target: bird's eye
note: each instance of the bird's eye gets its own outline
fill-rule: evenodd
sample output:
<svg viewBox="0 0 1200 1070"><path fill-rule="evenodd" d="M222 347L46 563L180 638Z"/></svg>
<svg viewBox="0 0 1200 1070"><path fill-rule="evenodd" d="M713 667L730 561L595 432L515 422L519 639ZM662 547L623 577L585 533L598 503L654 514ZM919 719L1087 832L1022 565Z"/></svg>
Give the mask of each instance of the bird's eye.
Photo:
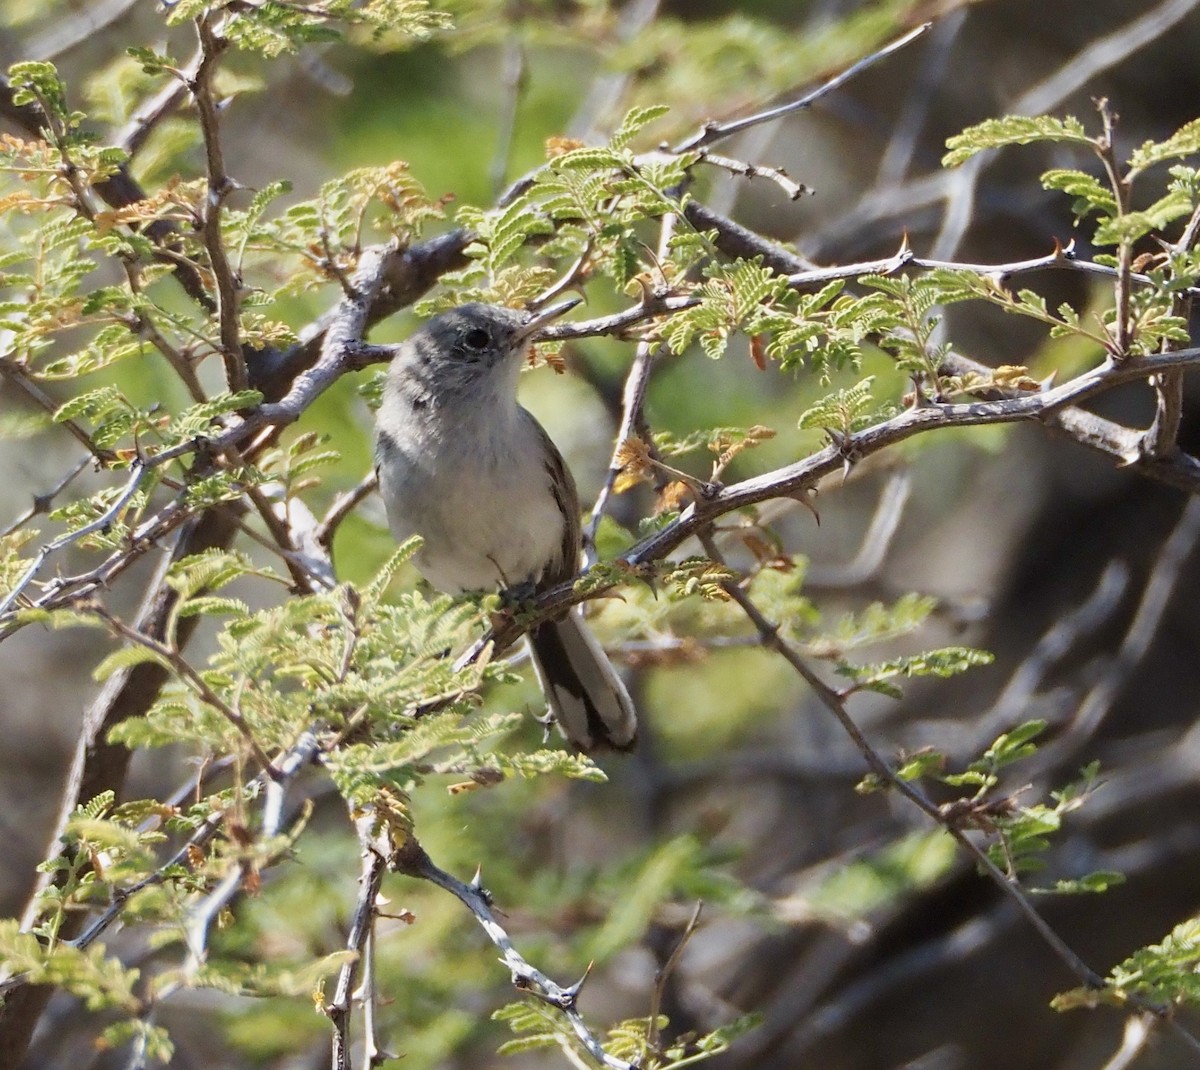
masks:
<svg viewBox="0 0 1200 1070"><path fill-rule="evenodd" d="M471 350L480 351L486 348L490 342L490 337L487 331L481 328L475 328L470 330L464 335L463 341L466 347Z"/></svg>

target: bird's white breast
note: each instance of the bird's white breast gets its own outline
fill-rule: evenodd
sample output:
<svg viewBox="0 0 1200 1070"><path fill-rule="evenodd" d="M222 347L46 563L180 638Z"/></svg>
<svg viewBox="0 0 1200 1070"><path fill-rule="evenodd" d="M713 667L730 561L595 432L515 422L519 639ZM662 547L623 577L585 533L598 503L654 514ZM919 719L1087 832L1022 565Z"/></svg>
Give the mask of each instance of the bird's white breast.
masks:
<svg viewBox="0 0 1200 1070"><path fill-rule="evenodd" d="M448 593L513 587L539 578L547 563L561 552L564 522L544 459L544 444L527 414L514 404L511 413L502 417L493 409L486 420L470 419L450 433L435 424L379 450L379 476L391 529L397 540L420 534L425 543L414 559L418 569L433 586Z"/></svg>

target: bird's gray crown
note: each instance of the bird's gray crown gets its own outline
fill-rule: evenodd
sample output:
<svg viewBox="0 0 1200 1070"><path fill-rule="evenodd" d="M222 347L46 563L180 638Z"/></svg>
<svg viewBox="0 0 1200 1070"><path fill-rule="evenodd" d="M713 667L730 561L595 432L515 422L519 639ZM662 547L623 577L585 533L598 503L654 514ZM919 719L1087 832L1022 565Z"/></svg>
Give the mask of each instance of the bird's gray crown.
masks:
<svg viewBox="0 0 1200 1070"><path fill-rule="evenodd" d="M526 313L503 307L478 303L469 303L440 314L428 322L410 341L422 354L443 362L490 367L501 361L516 348L520 349L525 339L524 329L531 317Z"/></svg>

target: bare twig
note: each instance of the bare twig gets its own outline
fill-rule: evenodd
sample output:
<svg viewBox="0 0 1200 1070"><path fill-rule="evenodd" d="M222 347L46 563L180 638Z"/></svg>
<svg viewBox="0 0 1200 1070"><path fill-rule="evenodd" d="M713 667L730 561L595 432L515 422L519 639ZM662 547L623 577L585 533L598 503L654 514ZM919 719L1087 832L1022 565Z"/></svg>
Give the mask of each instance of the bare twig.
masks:
<svg viewBox="0 0 1200 1070"><path fill-rule="evenodd" d="M1028 420L1053 424L1063 408L1086 400L1121 383L1146 378L1168 368L1200 364L1200 348L1147 356L1136 361L1107 361L1056 388L1015 396L1002 396L1002 400L959 403L928 403L851 434L837 437L837 441L799 461L728 486L712 485L668 524L621 555L619 561L635 569L664 558L686 540L702 533L716 518L743 507L776 498L802 496L822 479L844 471L845 467L908 438L937 428L1016 422ZM482 637L458 659L458 666L469 664L486 652L502 651L518 639L523 629L566 608L611 589L613 581L589 585L585 594L577 588L578 577L540 593L529 605L521 626L513 621ZM1192 460L1187 483L1192 493L1200 493L1200 462Z"/></svg>
<svg viewBox="0 0 1200 1070"><path fill-rule="evenodd" d="M634 359L624 385L622 400L622 414L605 480L593 507L590 519L584 531L583 542L586 562L591 565L596 559L595 540L599 525L605 513L617 479L623 467L621 451L627 441L643 429L644 420L643 411L647 386L654 367L665 346L642 339L637 345ZM665 215L659 229L658 257L665 257L678 218L673 214Z"/></svg>
<svg viewBox="0 0 1200 1070"><path fill-rule="evenodd" d="M1068 61L1022 95L1016 114L1036 114L1050 110L1084 87L1099 74L1111 68L1169 31L1197 7L1198 0L1165 0L1108 34L1092 39Z"/></svg>
<svg viewBox="0 0 1200 1070"><path fill-rule="evenodd" d="M1156 397L1155 415L1143 438L1141 452L1151 457L1166 456L1178 449L1178 438L1182 422L1183 408L1183 376L1176 372L1170 372L1153 380ZM1193 250L1200 237L1200 207L1192 213L1173 249L1176 255L1185 254ZM1195 295L1190 289L1186 292L1171 294L1172 314L1184 322L1190 322ZM1168 349L1178 344L1167 339L1161 348Z"/></svg>
<svg viewBox="0 0 1200 1070"><path fill-rule="evenodd" d="M334 537L339 526L357 507L378 488L378 474L373 470L355 487L337 497L315 530L314 537L316 544L324 548L327 553L331 552Z"/></svg>
<svg viewBox="0 0 1200 1070"><path fill-rule="evenodd" d="M847 710L844 697L824 683L792 644L783 638L778 627L766 618L739 584L729 580L722 582L722 589L744 612L760 635L763 645L779 653L809 686L818 700L835 718L862 755L871 771L892 790L900 794L943 828L974 860L979 867L1009 898L1041 938L1076 977L1088 988L1103 989L1106 982L1058 934L1041 915L1014 877L1004 872L992 859L986 849L974 840L949 813L936 805L914 784L902 778L872 745ZM1126 992L1126 998L1132 1006L1167 1023L1195 1050L1200 1050L1200 1042L1173 1019L1171 1007L1156 1005ZM710 556L717 561L722 560L710 536L702 532L701 540Z"/></svg>
<svg viewBox="0 0 1200 1070"><path fill-rule="evenodd" d="M844 565L810 566L805 582L806 589L843 588L864 584L874 578L882 566L897 531L911 492L911 477L907 471L900 471L889 477L881 494L871 521L858 552L852 560Z"/></svg>
<svg viewBox="0 0 1200 1070"><path fill-rule="evenodd" d="M362 868L359 879L359 890L346 943L347 958L339 971L333 999L324 1009L333 1023L332 1070L352 1070L349 1029L355 983L360 967L364 965L365 949L374 927L380 886L392 855L387 826L371 811L354 820L361 848Z"/></svg>
<svg viewBox="0 0 1200 1070"><path fill-rule="evenodd" d="M572 289L580 289L589 269L593 250L592 240L589 236L582 251L570 267L549 287L528 303L528 309L535 310L545 308L554 302L562 295Z"/></svg>
<svg viewBox="0 0 1200 1070"><path fill-rule="evenodd" d="M780 187L790 200L797 200L813 191L804 185L791 179L784 170L757 164L752 164L728 157L702 150L699 161L726 171L734 175L752 179L761 177L767 179Z"/></svg>
<svg viewBox="0 0 1200 1070"><path fill-rule="evenodd" d="M1073 749L1092 737L1103 722L1120 690L1136 667L1148 654L1170 601L1177 593L1180 573L1200 541L1200 499L1191 498L1186 503L1179 519L1160 550L1132 621L1115 655L1107 659L1101 677L1087 694L1066 730L1038 752L1044 761L1049 761L1065 748Z"/></svg>
<svg viewBox="0 0 1200 1070"><path fill-rule="evenodd" d="M205 847L219 832L225 818L225 810L214 810L208 814L200 825L172 856L157 869L132 885L114 889L110 903L71 944L79 949L85 949L97 940L119 917L132 897L146 888L163 884L177 867L186 864L197 849Z"/></svg>
<svg viewBox="0 0 1200 1070"><path fill-rule="evenodd" d="M130 159L138 154L156 128L183 104L189 95L189 85L195 82L206 53L200 48L177 78L172 80L157 94L138 109L128 123L115 137L115 143L122 147Z"/></svg>
<svg viewBox="0 0 1200 1070"><path fill-rule="evenodd" d="M1118 1049L1106 1062L1100 1070L1128 1070L1143 1052L1152 1035L1156 1020L1153 1015L1142 1013L1129 1016L1126 1020L1122 1040Z"/></svg>
<svg viewBox="0 0 1200 1070"><path fill-rule="evenodd" d="M195 19L203 56L188 87L197 108L204 143L207 171L207 194L201 221L202 234L217 291L217 307L222 351L228 387L233 392L245 390L248 384L239 317L240 285L229 262L221 229L222 206L226 198L235 187L226 170L221 144L217 102L214 96L213 80L220 58L228 46L228 41L213 28L212 15L206 13Z"/></svg>
<svg viewBox="0 0 1200 1070"><path fill-rule="evenodd" d="M892 127L891 137L881 159L874 184L876 190L885 190L901 180L907 172L915 149L919 132L925 122L934 96L942 90L946 71L951 59L954 44L967 18L968 8L964 5L947 12L934 24L922 59L910 76L910 88L902 109Z"/></svg>
<svg viewBox="0 0 1200 1070"><path fill-rule="evenodd" d="M21 53L30 59L43 59L52 60L75 48L125 16L138 0L99 0L84 9L62 12L55 19L45 20L46 24L38 34L23 44Z"/></svg>
<svg viewBox="0 0 1200 1070"><path fill-rule="evenodd" d="M972 738L986 746L1004 726L1010 726L1028 713L1037 691L1048 672L1076 648L1081 640L1108 623L1128 587L1130 576L1129 566L1117 559L1107 564L1095 589L1082 604L1059 616L1012 674L1008 682L989 710L977 719L977 730L972 732Z"/></svg>
<svg viewBox="0 0 1200 1070"><path fill-rule="evenodd" d="M34 495L33 502L28 509L12 521L0 534L0 538L11 535L37 516L48 512L55 498L88 466L92 459L90 456L85 456L71 468L68 472L58 483L45 493Z"/></svg>
<svg viewBox="0 0 1200 1070"><path fill-rule="evenodd" d="M0 374L24 393L44 411L51 415L58 411L59 405L33 380L25 369L11 359L0 357ZM116 459L111 451L98 448L92 441L90 437L75 420L67 419L58 422L93 456L100 465L106 466Z"/></svg>
<svg viewBox="0 0 1200 1070"><path fill-rule="evenodd" d="M1129 21L1110 34L1093 40L1060 68L1025 92L1004 110L1011 115L1038 115L1053 109L1103 71L1110 68L1166 32L1195 9L1200 0L1165 0L1161 4ZM997 155L992 152L978 154L961 167L945 174L940 193L946 205L942 227L934 244L934 256L948 259L955 256L968 226L975 214L974 205L979 179Z"/></svg>
<svg viewBox="0 0 1200 1070"><path fill-rule="evenodd" d="M269 839L279 834L282 825L284 800L288 789L302 769L312 762L319 749L319 743L313 730L303 731L298 740L279 760L277 767L259 774L257 780L266 789L260 833L261 839ZM213 890L189 910L185 933L188 952L186 973L192 975L201 967L206 956L208 934L215 919L237 893L246 875L244 863L236 860L226 875ZM164 987L156 998L160 1002L178 991L185 984L182 979Z"/></svg>
<svg viewBox="0 0 1200 1070"><path fill-rule="evenodd" d="M1121 241L1118 248L1118 261L1114 289L1115 320L1112 330L1115 349L1118 354L1127 355L1132 336L1131 306L1133 242L1127 239ZM1116 116L1106 100L1100 100L1097 105L1103 124L1103 135L1098 141L1099 157L1108 175L1109 182L1115 201L1117 219L1126 216L1131 208L1131 183L1122 175L1115 156Z"/></svg>
<svg viewBox="0 0 1200 1070"><path fill-rule="evenodd" d="M139 459L135 459L131 464L125 485L108 508L94 520L78 528L62 535L41 547L26 571L8 593L0 602L0 616L7 612L34 579L48 558L58 551L94 533L107 530L137 493L149 472L148 467Z"/></svg>
<svg viewBox="0 0 1200 1070"><path fill-rule="evenodd" d="M52 579L45 584L44 594L30 600L30 609L55 609L71 603L109 585L111 581L134 565L143 555L157 546L161 540L187 523L191 515L184 502L182 494L177 496L153 516L143 522L129 534L126 546L112 552L104 561L86 572L77 575ZM0 622L0 639L6 638L21 626L11 613L9 618Z"/></svg>
<svg viewBox="0 0 1200 1070"><path fill-rule="evenodd" d="M577 999L587 975L573 985L563 988L529 963L516 949L506 931L500 926L491 910L491 896L477 880L469 884L461 882L436 866L414 837L410 836L396 856L394 867L398 872L426 880L451 893L471 911L489 939L501 951L501 960L511 971L514 986L557 1009L564 1015L575 1035L593 1059L610 1070L634 1070L634 1065L609 1055L583 1020L577 1009Z"/></svg>
<svg viewBox="0 0 1200 1070"><path fill-rule="evenodd" d="M570 135L591 144L605 135L604 125L608 122L634 76L632 70L623 69L605 72L594 79L587 94L568 126ZM659 11L661 0L633 0L621 7L618 17L615 36L617 46L633 40L655 21Z"/></svg>
<svg viewBox="0 0 1200 1070"><path fill-rule="evenodd" d="M704 902L698 900L690 918L665 963L656 971L654 985L652 989L644 1053L657 1052L660 1036L658 1020L666 987L687 945L698 926Z"/></svg>
<svg viewBox="0 0 1200 1070"><path fill-rule="evenodd" d="M621 450L631 437L635 435L642 420L642 408L649 378L655 364L665 349L665 345L642 340L637 345L634 359L624 385L621 422L615 439L614 448L605 479L592 510L590 518L584 532L584 547L587 564L596 562L596 535L601 521L606 512L617 478L624 467L620 459Z"/></svg>
<svg viewBox="0 0 1200 1070"><path fill-rule="evenodd" d="M500 85L504 92L496 149L489 170L493 191L497 196L502 191L510 159L518 112L528 80L525 51L519 36L515 32L504 44Z"/></svg>
<svg viewBox="0 0 1200 1070"><path fill-rule="evenodd" d="M767 109L743 118L721 122L708 122L698 131L674 147L673 152L682 153L713 144L745 129L786 116L807 108L879 61L904 47L930 30L932 23L925 23L847 68L816 89L795 101Z"/></svg>
<svg viewBox="0 0 1200 1070"><path fill-rule="evenodd" d="M893 790L897 791L940 825L964 847L991 878L1012 898L1029 921L1076 977L1089 987L1103 987L1103 979L1079 958L1041 917L1017 884L994 863L988 854L915 786L897 775L888 762L877 752L847 711L843 697L827 685L809 666L798 650L783 638L778 627L764 616L740 585L731 581L724 581L721 588L743 611L759 633L763 645L777 652L808 684L821 704L834 716L863 756L869 768ZM720 555L710 537L701 536L712 559L720 561Z"/></svg>

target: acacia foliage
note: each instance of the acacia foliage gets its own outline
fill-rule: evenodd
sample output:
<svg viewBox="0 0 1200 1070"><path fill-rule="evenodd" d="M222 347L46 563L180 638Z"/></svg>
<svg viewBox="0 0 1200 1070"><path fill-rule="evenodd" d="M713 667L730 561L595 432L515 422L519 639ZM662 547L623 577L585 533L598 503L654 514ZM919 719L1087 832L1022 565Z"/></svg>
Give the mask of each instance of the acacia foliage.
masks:
<svg viewBox="0 0 1200 1070"><path fill-rule="evenodd" d="M300 199L283 173L256 190L240 189L220 135L221 69L233 49L268 61L343 35L362 47L396 47L431 38L448 48L483 48L498 35L496 5L464 2L437 12L422 0L229 7L188 0L165 12L167 24L195 31L198 63L140 45L104 75L109 123L122 123L184 71L198 106L155 133L154 160L98 136L78 90L49 62L19 62L7 72L13 108L35 115L36 130L3 138L2 371L15 406L0 416L6 437L72 433L106 480L94 495L61 494L0 539L0 628L100 628L116 641L94 669L97 682L155 665L165 681L148 710L113 727L106 738L136 750L174 746L216 770L178 801L79 799L30 926L0 926L0 956L12 984L50 985L84 1001L103 1045L132 1044L142 1061L169 1059L173 1042L157 1015L183 989L206 988L263 1001L231 1041L261 1058L324 1042L325 1021L296 1013L307 995L329 1011L333 985L362 950L341 946L355 856L373 842L319 821L333 797L399 857L415 843L437 843L448 869L484 850L495 900L570 922L529 935L556 968L603 967L691 899L762 918L771 908L700 835L680 835L599 864L585 879L521 872L503 832L567 778L607 786L600 763L532 740L511 667L485 650L466 662L454 659L506 609L494 598L455 601L413 588L408 555L361 531L331 556L312 511L362 448L325 433L308 412L268 418L267 369L294 367L327 324L310 314L354 302L367 250L398 258L438 235L461 235L461 256L422 285L418 316L474 299L521 306L564 279L586 291L599 333L676 357L697 350L709 358L772 365L805 385L790 414L806 458L829 454L841 468L910 438L913 411L929 411L928 431L995 419L1016 420L1045 386L1022 366L954 370L942 310L977 301L1031 321L1117 379L1135 362L1188 344L1186 306L1200 271L1194 246L1200 125L1191 124L1117 162L1105 118L1012 117L985 121L950 141L947 167L1005 147L1046 141L1080 154L1080 168L1048 171L1044 187L1068 196L1114 299L1089 308L1051 307L1037 291L968 264L923 265L905 249L893 267L782 272L762 254L729 255L722 228L693 225L689 211L713 162L704 147L671 149L692 118L666 74L645 79L602 144L555 137L530 173L493 201L449 203L403 161L349 170ZM917 650L934 602L915 593L838 614L805 592L805 564L755 504L722 509L720 489L774 434L758 422L633 436L620 445L619 492L653 483L658 503L626 526L605 515L596 539L603 558L576 586L581 597L621 588L601 619L612 642L667 659L754 637L730 585L749 596L783 641L840 680L840 700L868 691L895 698L908 678L948 678L990 660L965 644ZM812 902L864 910L946 872L948 830L972 832L1007 881L1038 892L1100 892L1121 876L1085 871L1042 887L1035 876L1065 818L1088 799L1096 768L1041 801L1011 796L1004 770L1035 758L1044 723L1028 721L961 763L933 748L901 758L894 777L940 793L943 830L871 851L840 887L814 889ZM432 1061L478 1040L487 1024L456 1007L491 979L489 963L432 889L417 910L377 915L405 929L382 940L372 989L388 999L381 1032ZM1099 992L1065 992L1059 1003L1193 1000L1196 925L1190 922L1116 967ZM683 1065L722 1050L753 1022L735 1018L706 1034L667 1039L648 983L643 1014L594 1033L615 1064ZM719 45L711 27L661 22L615 60L678 77ZM150 631L121 616L108 593L137 559L163 546L176 552L161 581L168 608ZM597 1057L569 1017L533 998L496 1014L517 1036L506 1050L570 1045L582 1060ZM638 554L711 500L716 534L737 536L747 561L733 566L716 553ZM730 19L718 39L727 76L732 48L768 94L785 35ZM155 955L136 968L85 919L112 911L153 941ZM906 5L882 4L838 30L847 58L890 33ZM608 4L584 3L555 29L578 43L616 32ZM217 509L234 518L229 544L193 552L186 540L196 518ZM765 501L800 489L767 465ZM136 198L105 196L134 176L145 184ZM270 800L277 790L305 801L283 815ZM446 828L468 820L471 843L455 845ZM544 29L535 18L520 28L533 48ZM875 770L860 790L896 788ZM358 384L368 404L378 395L378 377ZM1165 242L1158 253L1133 260L1149 238ZM297 754L318 758L316 770L288 766ZM230 916L224 930L205 911L215 903ZM871 649L916 637L908 652ZM192 653L199 624L212 652ZM69 547L73 572L51 572ZM232 876L239 897L214 898Z"/></svg>

